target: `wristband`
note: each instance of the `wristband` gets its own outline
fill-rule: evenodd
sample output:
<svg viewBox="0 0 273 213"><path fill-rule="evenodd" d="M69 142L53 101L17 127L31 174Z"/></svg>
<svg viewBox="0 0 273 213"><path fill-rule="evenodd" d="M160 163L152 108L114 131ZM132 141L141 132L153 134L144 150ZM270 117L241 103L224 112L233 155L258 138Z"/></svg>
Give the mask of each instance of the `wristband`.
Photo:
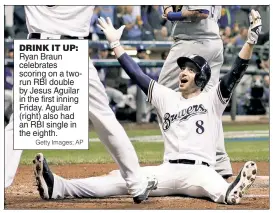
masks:
<svg viewBox="0 0 273 213"><path fill-rule="evenodd" d="M113 49L116 47L120 46L120 44L119 40L115 41L110 43L110 48Z"/></svg>
<svg viewBox="0 0 273 213"><path fill-rule="evenodd" d="M167 15L167 19L170 21L180 21L184 20L184 16L183 18L182 13L181 11L179 12L169 12Z"/></svg>
<svg viewBox="0 0 273 213"><path fill-rule="evenodd" d="M166 10L171 7L173 6L166 6L168 7L164 8L163 14L165 14Z"/></svg>

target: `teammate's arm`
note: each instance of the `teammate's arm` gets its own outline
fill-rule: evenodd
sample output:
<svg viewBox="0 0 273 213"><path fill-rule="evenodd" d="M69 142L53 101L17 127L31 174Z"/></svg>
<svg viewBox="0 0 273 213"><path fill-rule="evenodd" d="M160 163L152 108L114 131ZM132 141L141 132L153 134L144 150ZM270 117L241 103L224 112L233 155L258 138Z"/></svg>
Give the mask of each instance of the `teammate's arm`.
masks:
<svg viewBox="0 0 273 213"><path fill-rule="evenodd" d="M183 16L187 18L195 20L196 19L204 19L208 18L209 14L209 11L207 10L186 10L184 11L183 12Z"/></svg>
<svg viewBox="0 0 273 213"><path fill-rule="evenodd" d="M208 18L209 14L209 10L208 9L204 7L203 9L201 8L196 8L185 10L173 11L173 9L170 9L166 6L164 6L164 12L163 19L165 16L168 20L173 21L184 21L182 20L200 21L200 20Z"/></svg>
<svg viewBox="0 0 273 213"><path fill-rule="evenodd" d="M250 16L250 22L251 24L249 28L247 41L243 46L232 67L231 71L221 78L220 87L221 96L225 99L229 99L234 89L240 81L244 74L248 66L249 59L251 58L253 51L254 46L257 42L262 26L261 17L258 11L252 10Z"/></svg>

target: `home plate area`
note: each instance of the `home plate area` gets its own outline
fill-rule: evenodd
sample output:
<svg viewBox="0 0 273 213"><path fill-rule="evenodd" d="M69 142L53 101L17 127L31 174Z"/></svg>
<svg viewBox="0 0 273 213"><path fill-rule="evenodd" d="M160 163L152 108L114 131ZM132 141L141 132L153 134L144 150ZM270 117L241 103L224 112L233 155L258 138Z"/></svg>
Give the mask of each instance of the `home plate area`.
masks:
<svg viewBox="0 0 273 213"><path fill-rule="evenodd" d="M35 185L35 182L31 166L21 165L19 168L13 185L5 190L5 209L269 209L269 162L257 162L258 168L258 175L254 183L243 198L239 205L227 205L214 203L209 200L178 196L158 197L150 197L146 202L139 204L134 204L132 198L125 196L107 198L97 199L76 199L54 200L46 201L41 199ZM83 178L93 176L103 175L118 167L114 164L111 163L107 164L86 164L54 165L50 166L55 173L69 179L76 178ZM238 174L239 170L243 166L244 162L234 162L232 163L234 174Z"/></svg>

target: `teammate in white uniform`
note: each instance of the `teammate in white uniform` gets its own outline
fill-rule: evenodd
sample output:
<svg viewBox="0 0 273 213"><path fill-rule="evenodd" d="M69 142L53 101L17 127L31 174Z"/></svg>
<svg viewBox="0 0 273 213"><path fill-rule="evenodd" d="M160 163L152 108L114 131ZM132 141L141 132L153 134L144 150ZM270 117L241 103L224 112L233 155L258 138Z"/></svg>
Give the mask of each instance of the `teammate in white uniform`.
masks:
<svg viewBox="0 0 273 213"><path fill-rule="evenodd" d="M182 56L188 56L194 54L198 54L207 60L211 70L211 76L210 80L204 89L204 91L208 91L219 82L220 70L224 60L223 51L223 43L219 33L218 20L221 16L221 6L214 6L208 5L204 6L189 6L164 6L164 12L163 17L173 22L172 32L172 36L175 42L172 46L169 54L162 68L159 78L158 83L168 87L177 91L179 88L179 83L177 76L180 72L179 66L177 64L177 59ZM216 163L215 170L225 178L232 176L232 169L229 158L225 149L222 120L219 118L217 131L218 135L218 139L216 153Z"/></svg>
<svg viewBox="0 0 273 213"><path fill-rule="evenodd" d="M136 203L140 203L147 198L150 191L156 187L157 180L147 178L140 173L140 168L135 150L121 125L118 122L113 112L109 106L109 102L103 86L98 76L97 71L90 60L89 65L89 116L100 139L106 147L115 161L119 166L121 174L125 181L129 192ZM26 19L27 27L29 32L28 39L83 39L89 35L90 21L93 14L94 6L25 6ZM6 170L5 174L5 187L8 187L12 182L16 172L19 163L22 150L13 150L13 122L11 118L11 122L6 129L6 151L5 166ZM39 178L39 174L36 174L38 187L40 191L41 196L47 199L51 197L52 193L50 190L42 191L45 186L53 184L50 176L44 179ZM37 161L41 160L37 156Z"/></svg>
<svg viewBox="0 0 273 213"><path fill-rule="evenodd" d="M147 96L149 101L155 106L161 119L165 151L163 164L156 166L142 167L143 174L155 176L159 181L157 189L151 192L150 196L185 195L196 197L207 197L217 203L238 204L245 192L256 179L257 167L253 160L246 163L233 183L229 184L214 169L216 158L216 136L217 120L221 117L235 87L238 83L246 70L253 51L253 47L256 43L262 27L260 14L256 11L252 10L251 14L253 21L249 29L248 39L235 61L230 72L223 77L221 82L206 93L201 92L209 81L211 74L211 70L206 60L200 56L180 57L177 61L181 71L178 77L180 92L176 92L159 84L145 75L137 64L125 52L119 41L124 27L115 30L109 17L106 22L103 18L99 18L99 27L103 30L121 65L131 79L135 81ZM50 174L54 177L53 193L52 199L92 197L103 197L127 194L125 184L117 169L106 176L67 180L51 172L45 160L35 162L34 170L42 168L41 177ZM44 159L41 152L39 156Z"/></svg>

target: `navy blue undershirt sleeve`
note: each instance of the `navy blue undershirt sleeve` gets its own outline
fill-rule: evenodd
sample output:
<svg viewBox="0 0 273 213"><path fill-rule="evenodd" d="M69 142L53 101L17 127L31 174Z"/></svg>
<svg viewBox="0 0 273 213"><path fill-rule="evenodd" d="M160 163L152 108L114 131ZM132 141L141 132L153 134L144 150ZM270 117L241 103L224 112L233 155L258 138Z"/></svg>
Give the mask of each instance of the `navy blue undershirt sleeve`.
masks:
<svg viewBox="0 0 273 213"><path fill-rule="evenodd" d="M220 87L220 91L223 98L229 98L231 95L234 89L238 84L243 76L248 66L249 60L246 60L242 59L238 56L235 61L231 69L231 71L226 74L221 78Z"/></svg>
<svg viewBox="0 0 273 213"><path fill-rule="evenodd" d="M143 92L147 95L150 82L152 80L150 77L143 73L143 72L136 62L126 53L123 53L118 59L118 60L122 67L126 72L131 79L136 82L137 85L141 88Z"/></svg>
<svg viewBox="0 0 273 213"><path fill-rule="evenodd" d="M171 21L182 21L188 18L186 17L184 17L181 11L177 12L169 12L167 15L167 19ZM208 14L209 14L209 11L204 9L200 10L189 10L192 11L198 11L199 13ZM189 18L191 18L190 16Z"/></svg>

